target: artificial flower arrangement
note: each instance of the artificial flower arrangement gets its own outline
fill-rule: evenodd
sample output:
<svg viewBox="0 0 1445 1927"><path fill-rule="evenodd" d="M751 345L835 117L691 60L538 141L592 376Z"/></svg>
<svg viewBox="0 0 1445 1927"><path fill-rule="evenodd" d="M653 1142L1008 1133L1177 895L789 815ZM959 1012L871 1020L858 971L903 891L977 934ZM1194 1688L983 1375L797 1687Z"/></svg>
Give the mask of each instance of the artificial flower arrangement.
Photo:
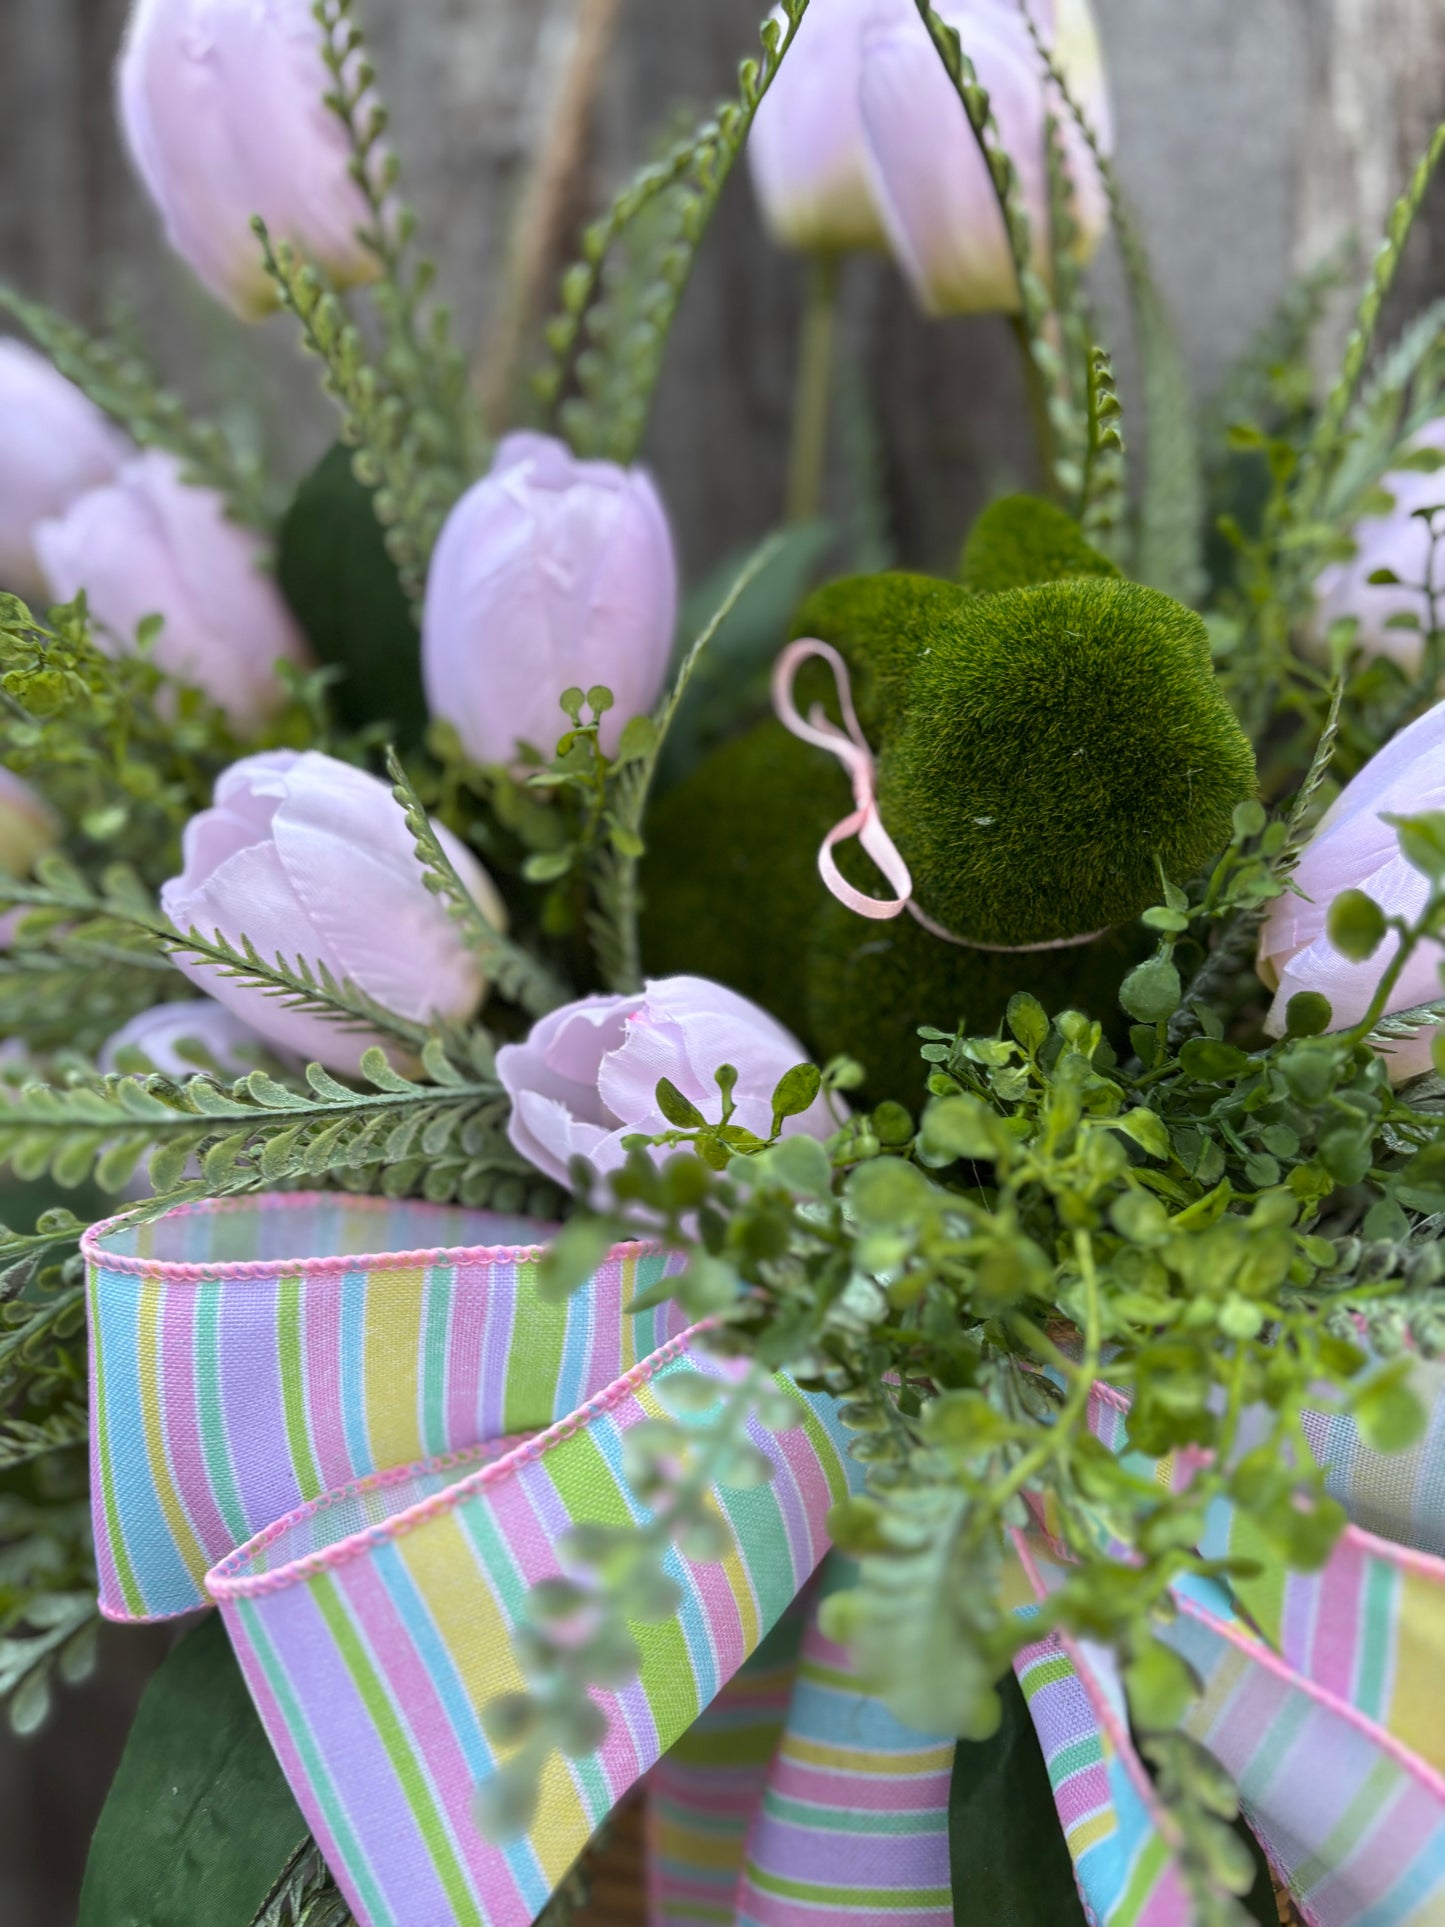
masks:
<svg viewBox="0 0 1445 1927"><path fill-rule="evenodd" d="M123 131L176 250L242 316L288 311L341 413L340 445L288 497L124 351L5 291L33 346L0 343L0 574L3 1154L17 1183L58 1187L34 1227L3 1232L1 1678L19 1732L94 1661L96 1619L198 1618L150 1687L89 1856L82 1926L383 1927L568 1919L608 1813L645 1781L652 1921L1219 1924L1251 1919L1394 1927L1445 1921L1445 1537L1440 1226L1445 1220L1445 759L1441 318L1380 344L1376 323L1443 138L1397 204L1336 383L1318 397L1303 370L1320 284L1305 288L1231 385L1224 445L1199 452L1177 353L1110 164L1109 104L1087 0L784 0L731 100L630 182L583 237L502 438L492 447L413 236L351 0L137 0L118 68ZM829 444L828 307L850 249L888 248L927 311L1009 314L1037 404L1040 492L991 504L945 578L866 566L813 520ZM812 259L790 506L714 610L677 644L679 584L665 507L637 459L668 334L719 194L745 147L770 229ZM1140 393L1119 395L1079 269L1112 221L1135 304Z"/></svg>

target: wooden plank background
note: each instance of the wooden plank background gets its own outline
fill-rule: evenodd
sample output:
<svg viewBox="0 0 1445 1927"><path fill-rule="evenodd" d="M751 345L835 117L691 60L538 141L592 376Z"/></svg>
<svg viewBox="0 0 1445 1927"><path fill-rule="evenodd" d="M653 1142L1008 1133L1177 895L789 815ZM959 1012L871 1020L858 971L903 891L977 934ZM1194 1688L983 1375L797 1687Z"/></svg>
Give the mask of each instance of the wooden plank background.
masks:
<svg viewBox="0 0 1445 1927"><path fill-rule="evenodd" d="M1095 0L1116 92L1120 161L1204 397L1299 268L1342 246L1363 265L1391 199L1445 103L1445 6L1421 0ZM167 256L125 165L111 122L110 75L126 0L0 0L0 276L94 324L119 301L132 312L183 389L220 407L255 412L280 464L298 474L329 434L326 411L282 321L244 332L214 312ZM372 36L413 198L441 255L466 340L478 343L502 306L511 228L588 0L357 0ZM673 513L690 577L761 533L781 500L791 358L801 282L799 265L767 250L742 176L730 185L672 347L648 450ZM883 262L850 262L845 289L845 351L876 406L899 555L914 566L946 566L980 497L1031 472L1011 343L991 318L924 327ZM26 1748L0 1740L0 1920L8 1927L69 1927L85 1840L143 1680L166 1645L163 1631L107 1630L103 1681L67 1698L48 1734ZM764 0L619 0L617 39L576 183L578 211L597 202L641 157L674 102L704 106L730 89L737 59L749 50ZM1405 275L1405 303L1442 293L1445 204L1437 194ZM1117 272L1106 257L1095 278L1117 344L1126 410L1131 366L1118 321Z"/></svg>

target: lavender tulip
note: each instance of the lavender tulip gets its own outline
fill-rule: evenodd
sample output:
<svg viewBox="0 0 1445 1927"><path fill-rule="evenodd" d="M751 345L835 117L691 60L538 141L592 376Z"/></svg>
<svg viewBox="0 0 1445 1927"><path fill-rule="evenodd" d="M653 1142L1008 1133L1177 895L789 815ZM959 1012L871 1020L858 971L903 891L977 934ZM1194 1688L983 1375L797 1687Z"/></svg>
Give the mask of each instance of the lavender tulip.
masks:
<svg viewBox="0 0 1445 1927"><path fill-rule="evenodd" d="M1321 993L1331 1002L1333 1029L1345 1029L1365 1016L1383 972L1399 945L1392 932L1367 962L1350 962L1331 946L1325 928L1330 904L1345 889L1361 889L1389 915L1416 916L1427 899L1429 880L1400 854L1396 832L1382 817L1445 809L1445 703L1440 703L1400 733L1349 782L1316 828L1292 877L1301 895L1287 894L1272 903L1261 932L1258 966L1261 977L1276 993L1265 1026L1273 1036L1283 1034L1288 1000L1301 990ZM1441 997L1442 945L1427 939L1413 952L1392 992L1390 1010L1406 1010ZM1396 1082L1429 1068L1434 1026L1389 1047L1390 1077Z"/></svg>
<svg viewBox="0 0 1445 1927"><path fill-rule="evenodd" d="M138 1014L112 1035L102 1047L97 1058L101 1070L113 1071L121 1054L130 1048L141 1051L156 1070L175 1078L186 1078L201 1067L180 1049L184 1045L200 1045L226 1076L239 1077L255 1067L258 1054L265 1050L264 1041L253 1028L211 997L167 1002Z"/></svg>
<svg viewBox="0 0 1445 1927"><path fill-rule="evenodd" d="M14 876L25 876L30 872L36 859L60 840L61 826L53 811L29 784L7 769L0 767L0 869Z"/></svg>
<svg viewBox="0 0 1445 1927"><path fill-rule="evenodd" d="M864 29L874 19L902 29L919 22L913 0L819 0L803 17L790 50L757 111L748 142L748 158L754 187L768 230L780 245L807 251L830 253L887 248L887 238L870 181L860 95ZM773 16L781 31L785 21L780 8Z"/></svg>
<svg viewBox="0 0 1445 1927"><path fill-rule="evenodd" d="M163 219L168 240L213 294L250 320L277 306L250 220L261 215L274 236L291 241L340 286L375 278L380 264L357 236L370 219L366 200L349 172L350 148L344 129L323 98L333 83L321 57L321 35L309 0L136 0L117 70L119 118L135 167Z"/></svg>
<svg viewBox="0 0 1445 1927"><path fill-rule="evenodd" d="M165 620L154 645L154 660L165 670L204 689L244 731L278 708L285 693L274 669L278 659L300 664L308 658L303 638L266 565L261 538L228 519L218 493L184 485L175 459L153 450L126 464L113 482L80 496L62 516L38 524L33 540L52 595L65 601L84 589L103 641L116 648L131 647L141 619L158 612Z"/></svg>
<svg viewBox="0 0 1445 1927"><path fill-rule="evenodd" d="M860 95L870 180L891 247L925 311L935 315L1018 310L1019 292L1009 243L989 173L956 93L917 14L911 20L876 14L864 29ZM1080 258L1087 258L1103 230L1107 205L1087 143L1050 86L1015 0L950 0L938 10L960 33L962 45L988 93L1003 145L1014 161L1031 232L1035 270L1047 276L1049 259L1048 182L1045 155L1045 118L1052 110L1059 120L1073 197ZM1105 151L1112 146L1111 120L1097 35L1087 0L1035 1L1034 19Z"/></svg>
<svg viewBox="0 0 1445 1927"><path fill-rule="evenodd" d="M31 599L45 592L45 580L34 551L33 530L37 521L60 514L81 493L111 479L134 449L74 384L60 375L43 356L16 340L0 339L0 530L0 587Z"/></svg>
<svg viewBox="0 0 1445 1927"><path fill-rule="evenodd" d="M634 1132L654 1134L671 1128L657 1106L656 1085L665 1077L709 1118L720 1116L720 1095L713 1073L725 1063L737 1069L734 1123L765 1137L771 1128L771 1096L783 1073L805 1059L806 1052L782 1026L746 998L703 978L680 976L649 982L642 993L622 996L597 995L577 1000L539 1019L523 1044L504 1046L497 1054L498 1076L514 1102L509 1132L514 1147L543 1173L566 1185L569 1160L579 1154L604 1174L624 1162L623 1139ZM821 1097L805 1113L786 1120L783 1130L825 1137L834 1127Z"/></svg>
<svg viewBox="0 0 1445 1927"><path fill-rule="evenodd" d="M522 742L548 756L568 725L558 699L569 686L607 685L616 700L599 731L603 751L614 753L625 720L652 708L664 682L676 622L677 570L667 518L647 473L574 457L563 443L538 434L518 433L503 439L489 473L460 499L443 528L429 571L423 625L422 668L431 713L453 724L469 754L482 763L510 763Z"/></svg>
<svg viewBox="0 0 1445 1927"><path fill-rule="evenodd" d="M485 992L485 979L440 900L427 888L401 811L386 783L324 754L275 750L241 760L221 775L213 806L190 821L183 836L183 874L162 886L161 907L178 928L239 943L247 936L262 956L323 965L392 1013L416 1021L467 1019ZM366 1047L384 1040L287 1007L257 988L220 975L212 965L180 955L180 969L273 1045L346 1072L355 1070ZM493 925L505 928L505 909L484 870L452 834L439 825L436 833L466 887Z"/></svg>
<svg viewBox="0 0 1445 1927"><path fill-rule="evenodd" d="M1381 479L1394 504L1386 513L1363 518L1352 531L1358 549L1352 559L1327 565L1316 581L1316 651L1334 621L1350 617L1357 619L1356 642L1368 657L1389 656L1413 679L1421 667L1424 635L1432 619L1431 598L1426 585L1431 581L1433 544L1429 525L1415 511L1440 508L1435 524L1445 539L1445 470L1396 469ZM1414 439L1412 448L1445 454L1445 416L1428 424ZM1445 597L1445 555L1433 556L1433 585L1437 599ZM1370 583L1369 575L1388 568L1399 580L1394 583ZM1391 617L1414 616L1419 627L1391 626ZM1441 603L1440 620L1445 624L1445 603Z"/></svg>

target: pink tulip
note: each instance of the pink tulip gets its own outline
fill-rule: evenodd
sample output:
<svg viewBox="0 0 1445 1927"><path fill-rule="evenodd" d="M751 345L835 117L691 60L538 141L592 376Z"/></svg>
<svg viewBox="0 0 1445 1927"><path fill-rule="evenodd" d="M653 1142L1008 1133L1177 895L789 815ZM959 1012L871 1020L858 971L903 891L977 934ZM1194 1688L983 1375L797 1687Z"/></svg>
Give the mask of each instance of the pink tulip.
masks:
<svg viewBox="0 0 1445 1927"><path fill-rule="evenodd" d="M163 219L168 240L212 293L246 319L258 318L277 305L250 220L261 215L275 238L289 240L342 287L374 278L380 269L376 258L357 237L370 218L365 198L350 174L350 148L344 129L323 99L333 83L321 57L321 35L309 0L136 0L117 70L119 118L134 165Z"/></svg>
<svg viewBox="0 0 1445 1927"><path fill-rule="evenodd" d="M1430 570L1432 544L1428 526L1414 511L1439 507L1438 525L1445 540L1445 469L1434 472L1399 468L1383 476L1382 485L1394 499L1387 513L1364 517L1352 531L1358 550L1350 560L1329 564L1316 580L1315 653L1332 623L1345 617L1357 618L1356 642L1367 657L1388 656L1412 679L1421 667L1424 637L1431 620L1430 598L1423 588ZM1412 441L1412 448L1445 452L1445 416L1428 424ZM1434 587L1445 599L1445 553L1434 562ZM1372 573L1389 568L1399 579L1398 584L1375 584L1367 580ZM1414 615L1420 624L1417 628L1386 626L1395 615ZM1444 599L1439 610L1445 621Z"/></svg>
<svg viewBox="0 0 1445 1927"><path fill-rule="evenodd" d="M177 928L210 937L218 933L238 948L247 936L267 963L280 954L292 968L299 956L316 970L322 965L392 1013L417 1022L468 1019L484 995L486 981L439 898L428 889L401 811L386 783L321 753L276 750L242 759L221 775L212 807L189 821L183 836L183 874L162 886L161 907ZM209 963L182 955L176 961L188 977L273 1045L341 1071L355 1071L366 1048L382 1039L288 1007L259 988L222 975ZM505 928L505 909L483 868L449 831L437 825L437 835L468 891L495 927Z"/></svg>
<svg viewBox="0 0 1445 1927"><path fill-rule="evenodd" d="M567 687L606 684L615 698L598 737L604 752L614 753L625 721L652 708L665 681L677 614L677 570L667 518L650 477L642 470L575 458L562 442L530 432L505 437L488 474L463 496L446 520L430 567L423 624L422 666L431 713L453 724L469 754L483 764L511 763L521 741L549 757L569 725L558 699Z"/></svg>
<svg viewBox="0 0 1445 1927"><path fill-rule="evenodd" d="M114 481L80 496L60 518L40 523L34 532L35 549L53 597L66 602L84 589L103 643L117 649L132 648L138 624L148 615L160 614L165 622L153 645L159 667L207 692L242 730L252 729L283 702L284 690L274 670L278 659L300 664L308 659L305 641L267 566L262 538L228 519L218 493L182 484L178 463L168 455L153 450L124 465Z"/></svg>
<svg viewBox="0 0 1445 1927"><path fill-rule="evenodd" d="M748 141L748 157L755 191L769 232L780 245L806 251L843 252L858 249L886 249L887 237L870 183L860 95L864 30L874 19L905 29L919 20L912 0L815 0L805 14L783 64L758 109ZM785 23L780 8L774 17L782 32Z"/></svg>
<svg viewBox="0 0 1445 1927"><path fill-rule="evenodd" d="M802 1048L782 1026L746 998L703 978L680 976L650 982L638 995L584 997L539 1019L523 1044L504 1046L497 1054L498 1076L514 1102L509 1131L513 1146L543 1173L566 1185L569 1159L581 1155L603 1174L624 1162L623 1139L633 1133L657 1134L672 1128L657 1106L656 1085L665 1077L712 1122L721 1116L721 1099L713 1073L726 1063L738 1070L733 1122L765 1138L771 1130L771 1096L782 1074L807 1058ZM784 1132L826 1137L834 1127L821 1097L805 1113L785 1120Z"/></svg>
<svg viewBox="0 0 1445 1927"><path fill-rule="evenodd" d="M201 1067L180 1052L182 1044L199 1044L228 1076L239 1077L255 1067L258 1055L265 1049L264 1041L253 1028L210 997L162 1003L135 1016L110 1037L98 1053L98 1064L104 1072L116 1069L118 1056L128 1048L139 1049L157 1070L179 1080L191 1076Z"/></svg>
<svg viewBox="0 0 1445 1927"><path fill-rule="evenodd" d="M1361 889L1388 914L1414 918L1427 900L1429 880L1400 854L1396 830L1381 820L1383 814L1406 815L1445 808L1445 703L1440 703L1400 733L1353 778L1320 821L1292 877L1301 895L1290 893L1272 902L1261 932L1258 973L1276 994L1265 1024L1271 1035L1283 1035L1288 1000L1300 990L1322 993L1332 1005L1332 1029L1344 1030L1364 1018L1385 968L1399 946L1392 932L1367 962L1353 963L1334 950L1324 930L1330 905L1345 889ZM1417 946L1394 989L1389 1010L1407 1010L1442 998L1441 966L1445 948L1429 938ZM1392 1042L1389 1052L1390 1077L1397 1082L1429 1068L1432 1026L1411 1039Z"/></svg>
<svg viewBox="0 0 1445 1927"><path fill-rule="evenodd" d="M28 876L36 859L60 840L61 824L47 803L23 780L7 769L0 767L0 869L16 877Z"/></svg>
<svg viewBox="0 0 1445 1927"><path fill-rule="evenodd" d="M1018 309L1017 280L996 196L964 111L912 0L814 0L756 117L748 146L754 183L768 228L783 245L822 252L888 246L904 271L926 311L936 314ZM1049 223L1044 123L1050 109L1058 119L1073 189L1081 258L1088 258L1107 221L1107 204L1096 166L1064 102L1054 97L1015 0L939 0L938 14L959 31L962 47L988 92L1002 141L1015 162L1031 227L1036 267L1047 272ZM1112 147L1112 120L1098 36L1089 0L1030 0L1033 18L1106 152Z"/></svg>
<svg viewBox="0 0 1445 1927"><path fill-rule="evenodd" d="M34 550L32 534L35 523L61 513L81 493L111 479L134 449L74 384L60 375L41 354L13 339L0 340L0 582L5 590L31 599L45 594L45 581Z"/></svg>
<svg viewBox="0 0 1445 1927"><path fill-rule="evenodd" d="M935 315L1018 310L1019 292L1008 239L989 174L961 103L916 12L911 20L874 17L864 32L861 99L870 181L892 249L925 312ZM1048 184L1045 154L1045 117L1051 108L1059 122L1074 198L1080 258L1088 258L1104 229L1107 206L1095 164L1068 111L1049 86L1015 0L949 0L937 10L960 34L962 47L987 91L1003 146L1014 161L1029 222L1035 270L1047 278L1049 258ZM1034 18L1106 152L1112 145L1111 118L1096 30L1087 0L1034 1Z"/></svg>

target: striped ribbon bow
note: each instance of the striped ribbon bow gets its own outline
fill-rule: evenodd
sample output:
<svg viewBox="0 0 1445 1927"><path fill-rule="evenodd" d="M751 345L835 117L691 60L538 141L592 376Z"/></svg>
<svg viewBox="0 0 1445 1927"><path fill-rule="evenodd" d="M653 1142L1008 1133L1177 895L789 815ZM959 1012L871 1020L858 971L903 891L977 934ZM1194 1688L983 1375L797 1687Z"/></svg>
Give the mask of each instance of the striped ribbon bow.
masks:
<svg viewBox="0 0 1445 1927"><path fill-rule="evenodd" d="M907 1731L861 1688L802 1593L825 1551L828 1507L861 1483L831 1402L777 1380L798 1409L792 1429L752 1434L775 1468L767 1486L713 1493L735 1539L724 1560L670 1559L684 1599L671 1626L644 1630L639 1678L597 1697L610 1725L596 1754L553 1764L530 1834L503 1848L485 1843L472 1823L472 1794L494 1766L479 1709L522 1683L510 1647L527 1587L561 1569L557 1546L572 1524L646 1518L620 1472L627 1428L663 1412L657 1384L678 1370L730 1376L671 1303L631 1317L625 1304L682 1262L645 1242L614 1247L586 1288L559 1306L537 1297L534 1272L554 1227L489 1214L329 1194L276 1196L183 1208L142 1227L116 1219L87 1233L94 1510L103 1613L135 1622L218 1604L278 1760L361 1927L528 1927L601 1820L645 1774L650 1800L649 1908L653 1927L715 1921L743 1927L947 1926L953 1916L946 1830L952 1742ZM1311 1437L1356 1524L1320 1575L1265 1574L1236 1599L1201 1581L1180 1588L1173 1639L1206 1684L1190 1727L1240 1784L1248 1817L1308 1920L1320 1927L1439 1927L1445 1909L1445 1398L1436 1396L1430 1437L1402 1460L1368 1454L1343 1420ZM1050 1637L1018 1659L1088 1916L1102 1927L1187 1927L1192 1917L1173 1837L1130 1743L1118 1678L1099 1650ZM1045 1537L1020 1541L1013 1604L1028 1612L1057 1577ZM1123 1450L1122 1404L1100 1387L1090 1414L1099 1436ZM1206 1551L1245 1550L1236 1523L1218 1513Z"/></svg>

